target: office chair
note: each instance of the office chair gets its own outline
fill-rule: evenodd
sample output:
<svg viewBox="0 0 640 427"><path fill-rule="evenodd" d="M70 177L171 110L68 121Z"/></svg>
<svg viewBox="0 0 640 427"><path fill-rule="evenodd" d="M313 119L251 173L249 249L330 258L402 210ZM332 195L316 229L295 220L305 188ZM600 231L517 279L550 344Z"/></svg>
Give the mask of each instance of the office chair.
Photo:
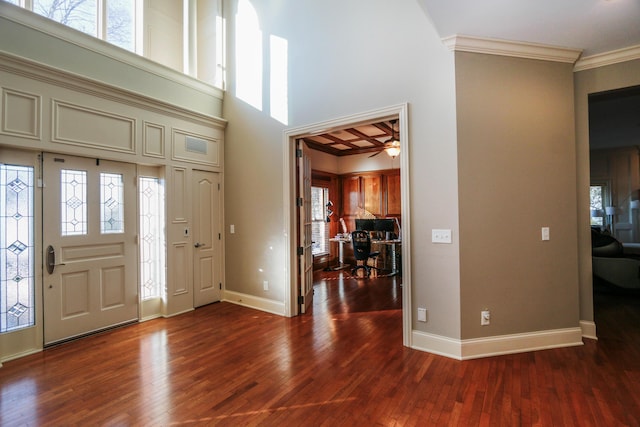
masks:
<svg viewBox="0 0 640 427"><path fill-rule="evenodd" d="M375 270L378 271L378 268L373 266L368 265L368 261L371 257L375 259L379 254L379 251L371 252L371 243L369 233L368 231L356 230L351 233L351 238L356 265L351 271L351 272L354 277L359 269L363 269L366 273L366 278L370 277L371 270ZM358 264L359 260L363 263Z"/></svg>

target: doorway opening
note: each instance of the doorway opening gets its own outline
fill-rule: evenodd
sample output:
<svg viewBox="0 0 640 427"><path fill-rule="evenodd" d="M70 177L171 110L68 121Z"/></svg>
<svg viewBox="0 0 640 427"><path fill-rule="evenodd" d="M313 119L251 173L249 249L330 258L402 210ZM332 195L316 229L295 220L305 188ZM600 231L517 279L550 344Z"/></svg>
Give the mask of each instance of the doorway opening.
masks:
<svg viewBox="0 0 640 427"><path fill-rule="evenodd" d="M401 104L394 106L306 126L287 130L284 135L283 148L285 154L284 191L285 218L284 219L286 246L290 252L286 258L285 274L288 285L286 289L285 313L288 317L300 314L299 302L301 294L303 275L301 275L298 251L301 233L297 219L299 206L297 191L299 179L296 154L298 141L305 137L330 132L338 132L343 129L388 120L397 119L396 130L399 134L401 156L399 156L400 168L401 215L402 219L402 258L401 263L403 290L402 294L403 322L403 345L411 346L411 280L410 221L408 119L408 104Z"/></svg>
<svg viewBox="0 0 640 427"><path fill-rule="evenodd" d="M598 326L599 336L606 336L611 333L620 338L619 328L611 326L605 313L612 310L626 312L626 307L640 304L640 280L637 273L640 266L640 151L637 145L640 138L640 124L636 113L640 108L640 86L625 88L590 94L588 100L589 122L590 192L590 213L594 318Z"/></svg>

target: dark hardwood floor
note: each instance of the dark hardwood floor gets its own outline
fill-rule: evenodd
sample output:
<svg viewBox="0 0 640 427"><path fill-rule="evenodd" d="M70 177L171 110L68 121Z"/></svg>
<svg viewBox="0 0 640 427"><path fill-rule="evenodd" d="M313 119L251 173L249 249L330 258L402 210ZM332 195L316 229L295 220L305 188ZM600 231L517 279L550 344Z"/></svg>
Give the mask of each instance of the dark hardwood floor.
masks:
<svg viewBox="0 0 640 427"><path fill-rule="evenodd" d="M352 279L347 272L319 273L312 313L295 318L284 318L226 303L213 304L170 319L159 319L99 334L6 363L0 370L0 424L4 426L30 425L194 426L198 425L331 426L491 425L514 426L640 426L640 296L596 292L596 317L600 341L586 340L584 346L480 359L462 362L402 347L401 278Z"/></svg>

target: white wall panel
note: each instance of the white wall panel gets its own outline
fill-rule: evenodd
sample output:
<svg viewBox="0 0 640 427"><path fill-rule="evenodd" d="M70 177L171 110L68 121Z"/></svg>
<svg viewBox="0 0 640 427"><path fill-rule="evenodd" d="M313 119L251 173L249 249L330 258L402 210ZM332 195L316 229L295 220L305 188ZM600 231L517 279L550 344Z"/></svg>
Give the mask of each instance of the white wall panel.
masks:
<svg viewBox="0 0 640 427"><path fill-rule="evenodd" d="M37 95L9 89L2 87L2 114L1 133L21 137L39 139L41 134L41 97Z"/></svg>

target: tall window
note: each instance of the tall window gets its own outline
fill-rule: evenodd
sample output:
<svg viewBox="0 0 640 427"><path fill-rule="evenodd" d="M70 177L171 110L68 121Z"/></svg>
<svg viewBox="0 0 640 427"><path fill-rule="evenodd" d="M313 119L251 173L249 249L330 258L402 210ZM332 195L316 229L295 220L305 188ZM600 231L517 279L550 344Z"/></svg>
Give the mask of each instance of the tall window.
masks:
<svg viewBox="0 0 640 427"><path fill-rule="evenodd" d="M165 253L164 230L164 190L160 179L153 177L139 177L140 217L140 265L142 289L142 300L146 300L161 297L165 284Z"/></svg>
<svg viewBox="0 0 640 427"><path fill-rule="evenodd" d="M328 188L318 187L312 187L312 255L319 255L329 253L329 226L327 212L327 205L329 201L329 192Z"/></svg>
<svg viewBox="0 0 640 427"><path fill-rule="evenodd" d="M6 165L0 163L0 332L7 332L34 325L35 314L34 303L35 276L34 259L34 172L33 167Z"/></svg>
<svg viewBox="0 0 640 427"><path fill-rule="evenodd" d="M604 212L605 202L604 204L605 196L605 186L601 185L590 185L590 204L591 220L590 224L593 226L604 226Z"/></svg>
<svg viewBox="0 0 640 427"><path fill-rule="evenodd" d="M130 51L136 51L136 4L136 0L10 0L9 2L18 5L57 22L108 42Z"/></svg>

